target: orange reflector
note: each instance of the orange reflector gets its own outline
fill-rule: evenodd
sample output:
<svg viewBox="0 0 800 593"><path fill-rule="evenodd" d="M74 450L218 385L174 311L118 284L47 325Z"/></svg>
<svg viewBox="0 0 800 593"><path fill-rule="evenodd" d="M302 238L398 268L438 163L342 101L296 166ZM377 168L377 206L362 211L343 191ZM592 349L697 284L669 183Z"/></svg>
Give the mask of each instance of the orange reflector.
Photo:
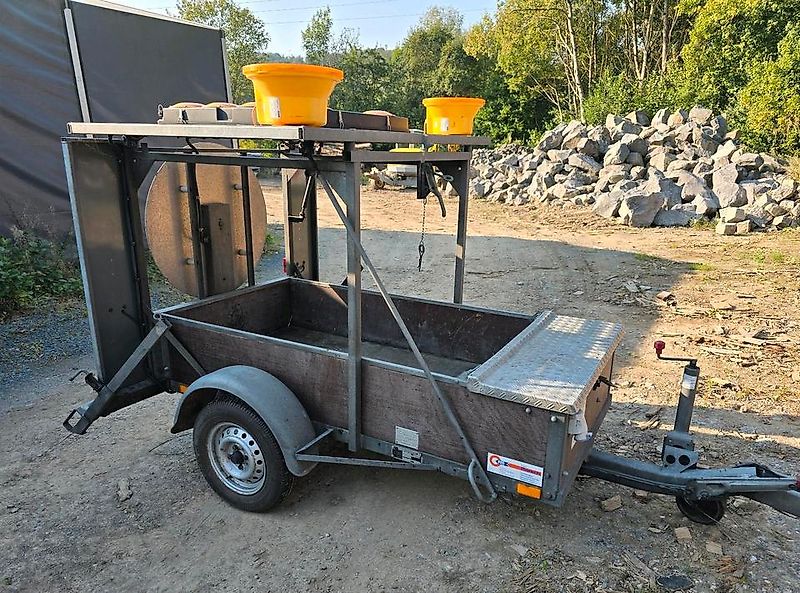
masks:
<svg viewBox="0 0 800 593"><path fill-rule="evenodd" d="M522 483L516 483L516 492L521 495L536 499L541 499L541 488L539 487L529 485Z"/></svg>
<svg viewBox="0 0 800 593"><path fill-rule="evenodd" d="M178 387L178 389L179 393L183 393L182 394L186 392L188 388L188 385L183 384L179 384Z"/></svg>

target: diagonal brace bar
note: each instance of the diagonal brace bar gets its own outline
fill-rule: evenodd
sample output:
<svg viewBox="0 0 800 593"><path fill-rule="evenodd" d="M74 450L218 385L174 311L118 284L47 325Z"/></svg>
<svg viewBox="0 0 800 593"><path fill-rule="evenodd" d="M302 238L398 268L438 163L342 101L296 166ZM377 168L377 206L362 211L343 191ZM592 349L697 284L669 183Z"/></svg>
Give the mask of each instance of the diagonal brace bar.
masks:
<svg viewBox="0 0 800 593"><path fill-rule="evenodd" d="M476 480L469 480L476 495L480 500L488 502L494 500L497 494L467 437L447 398L436 381L429 367L382 281L377 271L357 237L354 229L341 206L333 189L324 174L318 174L323 187L347 232L351 244L355 247L374 280L382 296L421 368L428 379L437 398L450 423L456 432L463 447L471 460L471 465L483 484L490 491L488 496L481 492Z"/></svg>

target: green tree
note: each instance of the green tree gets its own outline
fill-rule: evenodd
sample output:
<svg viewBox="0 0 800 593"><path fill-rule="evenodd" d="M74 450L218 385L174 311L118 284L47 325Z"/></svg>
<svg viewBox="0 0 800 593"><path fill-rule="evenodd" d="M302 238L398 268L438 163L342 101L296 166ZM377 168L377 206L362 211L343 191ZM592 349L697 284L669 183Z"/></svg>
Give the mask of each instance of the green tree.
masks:
<svg viewBox="0 0 800 593"><path fill-rule="evenodd" d="M774 60L778 53L778 45L787 33L787 26L800 20L800 0L707 0L702 4L694 0L683 0L682 9L696 17L688 40L682 51L682 67L676 70L681 101L688 104L699 103L716 110L724 110L735 100L737 93L747 85L753 64Z"/></svg>
<svg viewBox="0 0 800 593"><path fill-rule="evenodd" d="M224 30L231 88L234 102L239 104L253 100L253 90L252 83L242 75L242 67L248 64L260 62L269 42L269 38L263 22L248 9L239 6L232 0L178 0L177 5L178 15L184 19L220 28Z"/></svg>
<svg viewBox="0 0 800 593"><path fill-rule="evenodd" d="M408 116L415 125L421 126L424 117L423 98L440 95L475 95L476 85L470 80L475 71L476 61L463 50L462 16L453 9L432 7L421 19L418 25L412 28L400 46L392 54L391 65L398 73L398 99L396 105L398 112Z"/></svg>
<svg viewBox="0 0 800 593"><path fill-rule="evenodd" d="M331 15L330 7L326 7L317 11L312 17L308 25L301 33L302 41L307 63L331 66L332 62L333 46L334 42L333 37L333 21Z"/></svg>
<svg viewBox="0 0 800 593"><path fill-rule="evenodd" d="M391 109L390 92L392 85L390 78L390 67L383 53L377 49L366 49L360 46L358 35L351 29L345 29L335 34L330 9L326 7L317 11L302 34L306 62L340 68L344 73L344 80L335 87L329 104L335 108L348 111L363 111L371 109Z"/></svg>
<svg viewBox="0 0 800 593"><path fill-rule="evenodd" d="M739 94L737 103L733 111L733 119L741 126L746 140L753 145L785 153L800 154L800 21L795 21L789 28L786 35L778 45L778 54L775 60L768 60L754 64L750 67L750 79Z"/></svg>

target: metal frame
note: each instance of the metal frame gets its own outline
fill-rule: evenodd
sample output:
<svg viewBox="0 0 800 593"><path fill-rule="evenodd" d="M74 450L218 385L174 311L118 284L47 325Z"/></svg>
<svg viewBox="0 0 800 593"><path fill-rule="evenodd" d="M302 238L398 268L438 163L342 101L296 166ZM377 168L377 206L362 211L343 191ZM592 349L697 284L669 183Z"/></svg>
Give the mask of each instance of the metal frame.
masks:
<svg viewBox="0 0 800 593"><path fill-rule="evenodd" d="M68 6L64 10L64 15L68 41L74 76L82 118L84 122L91 122L91 117L82 66L72 10Z"/></svg>
<svg viewBox="0 0 800 593"><path fill-rule="evenodd" d="M70 123L68 127L72 132L108 136L109 144L119 149L120 202L125 205L127 234L133 247L133 268L141 270L143 234L137 210L131 207L142 179L151 165L161 161L183 162L187 169L187 196L189 200L194 256L201 298L208 296L208 288L204 280L204 246L199 236L200 212L196 209L198 189L193 173L197 164L239 165L242 172L243 203L248 201L247 168L252 165L264 165L286 169L301 169L320 179L333 205L348 230L347 267L348 321L348 446L353 453L362 448L361 401L362 336L361 327L361 278L362 262L369 269L400 328L472 461L468 473L477 494L481 495L478 483L489 491L489 498L496 496L493 487L450 406L437 384L441 377L431 372L360 242L360 176L362 163L385 162L436 162L441 168L455 172L454 185L460 191L459 228L454 301L460 303L463 294L467 188L471 145L487 144L488 140L474 137L434 137L413 133L292 126L278 127L231 125L187 125ZM298 141L293 152L280 158L249 156L235 149L225 153L149 147L140 140L147 135L160 137L237 139L252 138ZM385 151L355 150L354 141L402 142L432 145L444 140L449 144L466 144L468 149L458 152L393 153ZM145 273L135 273L135 280L141 296L148 295L147 307L142 303L136 320L143 329L152 323ZM341 142L344 147L341 157L323 158L313 156L314 142ZM99 396L92 405L92 413L81 418L83 431L100 414L108 398ZM245 207L246 233L251 239L248 245L248 285L254 285L252 253L252 227ZM71 175L82 165L69 160L70 145L97 141L68 138L64 140L67 167ZM94 289L89 277L85 284L88 305L92 316ZM316 227L308 224L312 234L309 255L316 256ZM88 276L107 272L89 269L80 249L83 270ZM78 241L81 246L92 239L78 228ZM103 334L104 327L93 324L92 330L95 337ZM127 363L120 369L114 369L114 381L122 370L127 370ZM309 220L317 218L313 208L306 215ZM106 393L109 386L101 382L100 391ZM294 245L289 241L287 255L291 255ZM102 350L103 342L98 340L97 349ZM133 353L138 353L149 337Z"/></svg>
<svg viewBox="0 0 800 593"><path fill-rule="evenodd" d="M182 19L159 13L152 12L126 5L114 3L104 0L69 0L69 2L85 4L131 14L173 22L203 28L215 30L219 30L218 28Z"/></svg>

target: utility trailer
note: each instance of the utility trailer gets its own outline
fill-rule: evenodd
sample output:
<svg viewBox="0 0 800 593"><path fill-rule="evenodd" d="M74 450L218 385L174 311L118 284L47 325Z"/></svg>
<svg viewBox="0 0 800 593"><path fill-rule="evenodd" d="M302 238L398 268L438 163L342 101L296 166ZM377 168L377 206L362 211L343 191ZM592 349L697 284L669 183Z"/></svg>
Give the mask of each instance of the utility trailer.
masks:
<svg viewBox="0 0 800 593"><path fill-rule="evenodd" d="M757 464L721 469L700 469L689 428L699 372L695 360L686 360L675 428L665 437L660 464L645 463L593 450L593 442L610 404L614 355L623 333L619 324L563 316L549 311L526 315L463 305L471 147L488 144L485 138L374 130L222 124L72 124L63 145L97 367L85 377L97 397L70 413L63 426L82 435L97 418L163 392L182 392L171 431L194 430L194 450L208 483L229 503L244 510L265 511L281 501L293 477L305 476L319 463L440 471L467 480L478 499L491 502L500 493L518 494L560 507L579 472L677 498L679 509L694 522L720 521L728 495L744 495L800 517L798 481ZM453 303L390 294L361 243L360 168L376 163L404 163L419 167L418 198L436 191L435 175L444 176L458 194ZM248 168L253 166L282 168L287 277L255 284L261 193ZM152 187L160 187L146 216L149 240L166 276L199 300L155 312L151 310L142 219L135 196L151 167L161 167ZM342 284L320 283L317 237L317 188L320 184L347 231L347 278ZM212 139L236 142L245 139L274 141L278 148L258 153L200 143ZM392 152L359 148L365 143L423 145L423 152ZM371 273L378 291L362 290L362 269ZM187 149L170 148L184 138ZM450 151L428 151L446 144Z"/></svg>

